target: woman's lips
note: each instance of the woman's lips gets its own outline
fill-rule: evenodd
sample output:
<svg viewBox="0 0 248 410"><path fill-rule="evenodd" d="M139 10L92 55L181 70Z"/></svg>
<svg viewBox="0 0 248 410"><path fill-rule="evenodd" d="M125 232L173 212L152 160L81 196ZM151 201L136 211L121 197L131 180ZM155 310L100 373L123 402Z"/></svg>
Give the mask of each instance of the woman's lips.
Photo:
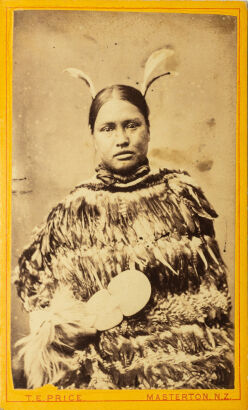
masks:
<svg viewBox="0 0 248 410"><path fill-rule="evenodd" d="M119 152L113 156L116 157L120 160L126 160L131 159L134 153L131 151L121 151L123 152Z"/></svg>

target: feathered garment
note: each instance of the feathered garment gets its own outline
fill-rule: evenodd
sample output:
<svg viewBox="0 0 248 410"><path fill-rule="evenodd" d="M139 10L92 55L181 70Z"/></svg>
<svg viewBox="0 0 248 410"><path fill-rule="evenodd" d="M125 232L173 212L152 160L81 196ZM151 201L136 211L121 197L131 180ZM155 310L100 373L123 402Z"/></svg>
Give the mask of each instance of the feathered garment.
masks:
<svg viewBox="0 0 248 410"><path fill-rule="evenodd" d="M63 201L52 210L43 226L35 231L32 244L26 248L20 258L16 281L17 289L26 310L45 314L45 319L41 321L26 339L29 349L23 350L24 362L29 388L51 382L62 388L127 389L196 389L233 388L233 330L229 318L231 306L224 265L215 237L213 221L217 214L206 199L200 188L196 186L186 172L164 170L138 175L134 181L108 184L96 178L79 186ZM36 378L27 352L32 345L34 355L39 350L41 333L46 334L47 319L45 312L54 311L56 289L66 289L73 294L73 299L77 305L76 310L84 313L83 304L100 289L95 272L104 287L119 273L131 267L144 273L150 281L152 289L151 297L147 305L135 315L124 319L118 326L76 342L74 337L80 321L74 323L68 306L61 328L57 321L46 340L48 348L41 358L49 370ZM54 354L58 358L53 368L49 361ZM59 303L59 312L63 315L63 304Z"/></svg>

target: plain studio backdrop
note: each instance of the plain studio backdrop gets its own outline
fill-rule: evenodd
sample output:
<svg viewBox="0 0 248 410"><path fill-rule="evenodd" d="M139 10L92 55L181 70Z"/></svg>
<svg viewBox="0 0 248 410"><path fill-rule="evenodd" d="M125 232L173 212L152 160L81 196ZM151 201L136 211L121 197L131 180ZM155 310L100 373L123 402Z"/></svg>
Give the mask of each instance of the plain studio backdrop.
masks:
<svg viewBox="0 0 248 410"><path fill-rule="evenodd" d="M83 81L72 78L62 70L71 67L79 68L92 78L97 91L111 84L126 84L138 88L142 80L145 61L153 51L163 47L172 48L175 53L162 68L178 71L175 78L163 77L153 84L147 94L147 101L150 108L151 136L149 158L152 166L187 170L203 190L219 215L215 224L216 234L224 260L228 268L229 285L234 301L235 221L235 169L236 103L236 79L237 41L236 18L230 16L163 13L138 13L79 11L39 11L16 11L14 18L13 74L13 144L12 165L13 169L12 222L12 261L13 271L24 247L29 244L32 230L44 220L50 210L76 186L93 175L97 161L88 127L88 113L91 101L89 90ZM12 299L12 343L28 333L28 318L13 288Z"/></svg>

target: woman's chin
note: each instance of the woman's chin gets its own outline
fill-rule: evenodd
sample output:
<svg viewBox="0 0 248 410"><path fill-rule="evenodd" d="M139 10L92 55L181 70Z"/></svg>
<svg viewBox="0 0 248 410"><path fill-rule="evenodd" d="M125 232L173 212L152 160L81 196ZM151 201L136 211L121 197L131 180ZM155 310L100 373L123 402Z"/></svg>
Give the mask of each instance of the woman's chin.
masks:
<svg viewBox="0 0 248 410"><path fill-rule="evenodd" d="M111 164L111 168L114 173L125 174L129 173L135 170L139 167L140 163L140 161L128 160L123 160L117 162L117 161L113 164Z"/></svg>

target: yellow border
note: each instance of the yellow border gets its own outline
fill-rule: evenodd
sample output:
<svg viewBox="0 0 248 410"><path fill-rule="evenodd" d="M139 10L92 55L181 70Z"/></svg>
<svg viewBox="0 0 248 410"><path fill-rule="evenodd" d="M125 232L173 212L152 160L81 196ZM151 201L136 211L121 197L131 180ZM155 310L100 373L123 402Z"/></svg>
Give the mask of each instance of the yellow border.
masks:
<svg viewBox="0 0 248 410"><path fill-rule="evenodd" d="M245 410L248 406L247 361L248 345L247 322L247 260L246 241L247 211L246 207L247 181L246 175L247 167L247 152L246 147L247 123L247 10L245 2L235 1L174 1L107 1L95 0L91 1L71 0L0 0L0 156L0 200L0 239L1 293L0 316L1 323L0 330L1 334L0 365L0 406L4 409L31 409L35 408L44 409L48 408L98 409L159 409L163 408L176 409L206 409ZM172 13L219 14L236 16L238 21L237 90L236 171L236 237L235 282L235 388L231 390L185 390L167 391L156 390L150 391L144 390L116 391L104 390L93 391L89 390L63 391L57 391L53 386L45 387L31 391L13 389L11 372L10 353L10 248L11 216L11 185L12 81L12 33L13 11L17 9L54 9L95 10ZM54 402L56 393L67 401ZM209 396L207 401L197 399L204 394ZM191 392L194 401L189 400ZM224 399L227 392L229 400ZM153 400L147 400L153 394ZM187 401L183 395L187 393ZM180 397L180 401L175 400Z"/></svg>

